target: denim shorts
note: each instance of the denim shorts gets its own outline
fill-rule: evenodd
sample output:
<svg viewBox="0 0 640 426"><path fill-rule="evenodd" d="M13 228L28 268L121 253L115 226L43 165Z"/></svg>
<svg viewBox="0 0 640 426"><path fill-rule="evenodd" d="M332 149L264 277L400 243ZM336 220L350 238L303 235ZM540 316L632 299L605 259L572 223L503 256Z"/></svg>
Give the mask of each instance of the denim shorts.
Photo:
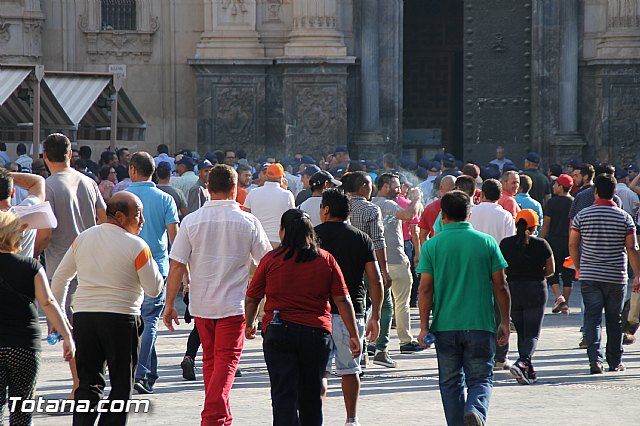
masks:
<svg viewBox="0 0 640 426"><path fill-rule="evenodd" d="M336 370L337 375L349 375L361 373L360 361L362 353L357 357L353 358L349 344L350 336L348 331L340 315L334 314L332 317L332 336L334 343L334 348L330 354L326 368L327 373L331 371L333 361L335 358ZM356 322L358 334L361 340L363 339L365 326L365 321L363 317L356 317Z"/></svg>

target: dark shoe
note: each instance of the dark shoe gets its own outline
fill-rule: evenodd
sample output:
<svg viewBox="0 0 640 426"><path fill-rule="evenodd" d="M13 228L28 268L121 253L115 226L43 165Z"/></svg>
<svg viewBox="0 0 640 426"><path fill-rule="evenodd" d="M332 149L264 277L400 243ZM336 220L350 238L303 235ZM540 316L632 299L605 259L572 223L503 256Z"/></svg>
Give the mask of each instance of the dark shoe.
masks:
<svg viewBox="0 0 640 426"><path fill-rule="evenodd" d="M518 383L526 385L531 384L529 377L529 366L521 360L517 360L516 362L512 364L509 370L513 376L514 376Z"/></svg>
<svg viewBox="0 0 640 426"><path fill-rule="evenodd" d="M134 389L140 394L151 394L154 392L153 387L148 385L146 381L143 379L136 379L134 383Z"/></svg>
<svg viewBox="0 0 640 426"><path fill-rule="evenodd" d="M242 377L243 375L243 374L240 368L237 368L236 373L235 371L235 375L236 379L238 377Z"/></svg>
<svg viewBox="0 0 640 426"><path fill-rule="evenodd" d="M621 372L626 370L626 368L624 364L622 363L620 363L616 365L610 365L609 367L609 371L612 372Z"/></svg>
<svg viewBox="0 0 640 426"><path fill-rule="evenodd" d="M424 349L417 341L413 341L411 342L406 344L400 345L400 353L403 354L408 354L422 351Z"/></svg>
<svg viewBox="0 0 640 426"><path fill-rule="evenodd" d="M623 345L630 345L636 342L636 338L633 334L627 333L625 332L623 335Z"/></svg>
<svg viewBox="0 0 640 426"><path fill-rule="evenodd" d="M477 412L472 410L472 411L467 412L465 413L463 418L464 426L483 426L482 418L480 416Z"/></svg>
<svg viewBox="0 0 640 426"><path fill-rule="evenodd" d="M375 356L376 351L376 347L375 343L368 343L366 347L367 349L367 354L371 357Z"/></svg>
<svg viewBox="0 0 640 426"><path fill-rule="evenodd" d="M376 354L373 359L373 363L377 365L383 366L389 368L394 368L398 367L396 362L392 360L387 351L381 351Z"/></svg>
<svg viewBox="0 0 640 426"><path fill-rule="evenodd" d="M580 349L587 349L588 347L588 345L584 336L583 336L581 340L578 345Z"/></svg>
<svg viewBox="0 0 640 426"><path fill-rule="evenodd" d="M590 363L590 374L603 374L604 372L603 364L600 362Z"/></svg>
<svg viewBox="0 0 640 426"><path fill-rule="evenodd" d="M185 380L191 381L196 380L195 367L195 361L190 356L185 356L182 361L180 365L182 370L182 375Z"/></svg>

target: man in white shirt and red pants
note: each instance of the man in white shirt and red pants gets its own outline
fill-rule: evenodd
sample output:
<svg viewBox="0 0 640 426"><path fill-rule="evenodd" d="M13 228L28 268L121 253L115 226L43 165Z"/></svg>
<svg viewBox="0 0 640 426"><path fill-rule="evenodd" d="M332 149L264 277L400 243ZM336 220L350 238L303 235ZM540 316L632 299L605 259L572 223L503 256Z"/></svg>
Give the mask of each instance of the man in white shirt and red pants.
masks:
<svg viewBox="0 0 640 426"><path fill-rule="evenodd" d="M208 190L211 198L199 209L185 217L178 232L170 254L171 263L167 283L167 296L163 319L166 326L173 332L173 322L179 325L177 312L174 305L188 263L190 267L190 311L195 320L203 347L203 368L205 395L201 426L232 425L232 418L229 402L229 395L243 347L245 322L244 301L251 260L256 263L272 248L259 220L252 215L241 210L236 200L238 175L234 169L226 165L217 165L211 170L208 180Z"/></svg>

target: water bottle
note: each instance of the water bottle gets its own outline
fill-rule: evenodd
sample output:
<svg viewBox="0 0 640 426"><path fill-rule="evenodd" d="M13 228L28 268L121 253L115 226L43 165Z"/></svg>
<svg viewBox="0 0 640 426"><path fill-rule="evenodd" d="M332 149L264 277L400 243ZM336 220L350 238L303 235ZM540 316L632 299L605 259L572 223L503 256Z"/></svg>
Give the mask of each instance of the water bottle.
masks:
<svg viewBox="0 0 640 426"><path fill-rule="evenodd" d="M61 335L56 331L54 331L47 336L47 340L50 345L54 345L58 342L62 340Z"/></svg>
<svg viewBox="0 0 640 426"><path fill-rule="evenodd" d="M280 318L280 311L278 310L274 310L273 313L273 317L270 323L270 325L282 325L283 323L281 319Z"/></svg>
<svg viewBox="0 0 640 426"><path fill-rule="evenodd" d="M428 347L432 346L435 342L435 337L431 332L424 337L423 341Z"/></svg>

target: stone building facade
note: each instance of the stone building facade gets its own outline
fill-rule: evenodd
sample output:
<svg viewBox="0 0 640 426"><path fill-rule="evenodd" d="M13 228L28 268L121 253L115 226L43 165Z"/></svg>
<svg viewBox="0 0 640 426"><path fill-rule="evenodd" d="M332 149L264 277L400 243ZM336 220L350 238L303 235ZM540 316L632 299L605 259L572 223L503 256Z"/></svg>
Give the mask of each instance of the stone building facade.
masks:
<svg viewBox="0 0 640 426"><path fill-rule="evenodd" d="M326 154L334 145L347 144L359 157L374 157L389 151L418 159L444 149L463 159L485 162L491 158L496 145L504 145L511 159L519 163L529 149L539 151L550 163L578 157L627 163L638 161L640 102L640 0L85 0L6 0L0 3L0 63L41 63L46 69L105 72L110 64L127 65L125 89L147 122L146 141L139 147L151 150L160 142L176 148L189 147L204 151L231 146L259 155L287 156L299 152Z"/></svg>

